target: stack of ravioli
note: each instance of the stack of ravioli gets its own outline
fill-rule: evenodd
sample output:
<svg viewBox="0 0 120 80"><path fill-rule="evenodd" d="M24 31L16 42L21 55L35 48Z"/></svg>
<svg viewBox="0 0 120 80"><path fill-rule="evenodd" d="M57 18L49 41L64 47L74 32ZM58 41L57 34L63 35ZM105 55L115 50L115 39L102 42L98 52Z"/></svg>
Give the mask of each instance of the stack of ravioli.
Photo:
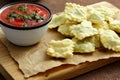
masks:
<svg viewBox="0 0 120 80"><path fill-rule="evenodd" d="M62 40L53 40L49 42L49 46L47 52L47 54L53 57L60 58L69 58L73 57L74 54L72 53L90 53L95 51L97 47L98 48L103 47L109 50L115 51L116 52L120 52L120 38L118 34L120 33L120 20L115 19L114 16L120 11L113 8L109 8L104 6L95 7L89 6L82 6L78 4L72 3L66 3L64 11L58 14L54 14L52 20L48 26L49 29L52 29L57 28L57 31L61 33L62 35L66 36L66 38Z"/></svg>

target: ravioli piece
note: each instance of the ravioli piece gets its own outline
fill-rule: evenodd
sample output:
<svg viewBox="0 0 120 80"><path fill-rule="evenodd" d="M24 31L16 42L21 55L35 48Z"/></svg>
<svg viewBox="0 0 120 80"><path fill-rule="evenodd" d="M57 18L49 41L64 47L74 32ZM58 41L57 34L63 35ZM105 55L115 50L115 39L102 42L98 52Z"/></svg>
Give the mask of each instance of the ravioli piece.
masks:
<svg viewBox="0 0 120 80"><path fill-rule="evenodd" d="M88 21L92 21L90 22L100 24L103 22L104 22L105 18L105 16L96 10L95 9L94 7L88 6L87 7L87 17Z"/></svg>
<svg viewBox="0 0 120 80"><path fill-rule="evenodd" d="M69 23L65 23L67 24L64 24L60 26L59 25L58 32L59 32L64 35L67 36L72 37L73 35L70 31L71 24L72 25L74 24Z"/></svg>
<svg viewBox="0 0 120 80"><path fill-rule="evenodd" d="M47 54L50 56L58 58L69 58L73 57L73 51L74 47L73 49L74 45L74 42L70 39L66 39L62 40L58 40L58 41L53 40L49 43L49 47L47 51Z"/></svg>
<svg viewBox="0 0 120 80"><path fill-rule="evenodd" d="M86 6L87 10L87 14L94 13L96 11L93 6Z"/></svg>
<svg viewBox="0 0 120 80"><path fill-rule="evenodd" d="M104 15L98 12L92 12L94 13L90 13L88 17L88 20L92 22L93 23L101 24L102 23L106 20L105 19Z"/></svg>
<svg viewBox="0 0 120 80"><path fill-rule="evenodd" d="M110 23L110 29L111 29L117 32L118 33L120 33L120 20L111 20Z"/></svg>
<svg viewBox="0 0 120 80"><path fill-rule="evenodd" d="M48 24L48 28L53 29L51 28L55 28L59 26L65 22L64 13L63 11L62 13L56 14L54 14L52 19L50 23Z"/></svg>
<svg viewBox="0 0 120 80"><path fill-rule="evenodd" d="M74 52L87 53L94 52L95 51L95 47L93 43L89 41L83 40L79 40L76 38L71 39L75 42Z"/></svg>
<svg viewBox="0 0 120 80"><path fill-rule="evenodd" d="M106 16L105 17L107 16L112 17L118 12L118 10L113 8L111 8L104 6L101 5L101 6L95 8L95 10L96 10L102 14Z"/></svg>
<svg viewBox="0 0 120 80"><path fill-rule="evenodd" d="M105 48L106 48L110 50L117 51L115 52L120 52L120 38L114 31L110 30L105 30L101 29L100 32L100 38L101 42Z"/></svg>
<svg viewBox="0 0 120 80"><path fill-rule="evenodd" d="M98 34L93 36L92 36L88 38L86 38L83 40L90 42L94 44L95 48L99 48L103 46L102 45L100 39L100 35Z"/></svg>
<svg viewBox="0 0 120 80"><path fill-rule="evenodd" d="M91 22L87 21L84 21L80 24L74 25L70 27L70 29L71 33L76 37L74 38L78 38L80 40L84 39L84 38L92 36L98 33L97 29L93 28Z"/></svg>
<svg viewBox="0 0 120 80"><path fill-rule="evenodd" d="M87 19L87 11L86 7L84 7L74 3L66 3L65 10L64 9L65 14L65 18L71 21L81 22L82 21Z"/></svg>
<svg viewBox="0 0 120 80"><path fill-rule="evenodd" d="M104 21L101 23L93 24L93 27L97 29L97 30L102 29L110 29L108 23L105 21Z"/></svg>
<svg viewBox="0 0 120 80"><path fill-rule="evenodd" d="M112 21L113 21L114 18L112 17L106 16L105 19L106 17L105 21L109 23Z"/></svg>

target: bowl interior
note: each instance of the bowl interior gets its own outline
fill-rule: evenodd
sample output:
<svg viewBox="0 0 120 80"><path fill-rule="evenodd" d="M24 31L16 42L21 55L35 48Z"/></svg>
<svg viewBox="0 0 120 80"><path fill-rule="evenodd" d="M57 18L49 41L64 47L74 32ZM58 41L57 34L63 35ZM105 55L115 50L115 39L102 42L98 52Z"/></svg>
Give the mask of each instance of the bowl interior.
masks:
<svg viewBox="0 0 120 80"><path fill-rule="evenodd" d="M21 4L27 4L37 6L42 8L46 10L49 14L49 18L47 19L42 23L36 26L28 27L18 27L7 24L3 21L2 21L0 17L0 24L1 24L6 27L13 29L24 30L37 29L35 28L43 27L48 24L51 20L52 18L52 14L50 9L45 6L41 4L35 3L33 3L29 2L31 3L27 2L13 2L15 3L10 3L3 6L0 10L0 16L2 12L6 9L12 6L12 5Z"/></svg>

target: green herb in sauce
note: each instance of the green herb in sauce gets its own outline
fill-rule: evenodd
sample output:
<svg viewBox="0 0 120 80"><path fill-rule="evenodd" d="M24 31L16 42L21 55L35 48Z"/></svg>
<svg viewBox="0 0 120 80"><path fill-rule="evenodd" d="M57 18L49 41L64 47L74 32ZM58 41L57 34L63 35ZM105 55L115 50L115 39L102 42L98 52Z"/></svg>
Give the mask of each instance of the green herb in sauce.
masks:
<svg viewBox="0 0 120 80"><path fill-rule="evenodd" d="M26 13L27 9L25 6L18 6L18 9L23 12Z"/></svg>
<svg viewBox="0 0 120 80"><path fill-rule="evenodd" d="M17 14L11 13L7 16L7 18L11 17L12 18L17 18L19 16Z"/></svg>
<svg viewBox="0 0 120 80"><path fill-rule="evenodd" d="M27 20L28 18L28 16L21 16L21 18L20 16L21 20Z"/></svg>

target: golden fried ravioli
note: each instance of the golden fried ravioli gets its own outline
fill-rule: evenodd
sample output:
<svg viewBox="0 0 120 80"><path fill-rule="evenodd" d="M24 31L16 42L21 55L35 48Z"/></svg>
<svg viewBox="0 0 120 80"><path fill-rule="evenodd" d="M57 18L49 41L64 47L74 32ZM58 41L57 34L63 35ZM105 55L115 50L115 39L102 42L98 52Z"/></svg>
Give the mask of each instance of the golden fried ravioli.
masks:
<svg viewBox="0 0 120 80"><path fill-rule="evenodd" d="M81 22L82 21L87 19L87 11L86 7L78 5L79 4L71 3L66 3L65 10L64 9L65 14L65 18L71 21Z"/></svg>
<svg viewBox="0 0 120 80"><path fill-rule="evenodd" d="M118 52L120 52L120 37L112 30L105 30L101 29L100 32L100 38L101 42L105 48Z"/></svg>
<svg viewBox="0 0 120 80"><path fill-rule="evenodd" d="M51 41L49 45L48 52L47 54L54 57L61 58L69 58L73 56L73 49L74 51L74 52L83 53L87 53L94 52L96 48L100 48L103 47L112 50L116 52L120 52L120 39L118 35L120 32L120 21L118 20L116 20L115 21L117 12L120 12L118 9L112 8L107 7L102 5L100 6L92 7L94 6L82 6L78 4L72 3L66 3L65 7L64 12L63 12L58 15L54 15L53 18L53 19L49 25L49 27L50 29L58 27L57 30L58 32L67 37L71 38L73 38L68 40L68 44L66 40L66 39L58 41ZM70 42L71 44L71 45L69 44ZM70 41L71 40L73 41ZM63 45L65 46L62 46Z"/></svg>
<svg viewBox="0 0 120 80"><path fill-rule="evenodd" d="M75 37L76 38L80 40L84 39L84 38L92 36L98 33L97 29L93 28L91 22L88 21L84 21L80 24L74 25L70 27L70 30L71 32Z"/></svg>
<svg viewBox="0 0 120 80"><path fill-rule="evenodd" d="M74 52L84 53L88 53L93 52L95 51L95 47L93 43L89 41L83 40L79 40L76 38L71 39L75 42Z"/></svg>
<svg viewBox="0 0 120 80"><path fill-rule="evenodd" d="M52 19L50 23L48 24L48 28L51 28L49 29L55 28L59 26L65 22L64 13L62 12L63 13L55 14L54 14Z"/></svg>
<svg viewBox="0 0 120 80"><path fill-rule="evenodd" d="M70 23L65 23L67 24L60 25L58 28L58 32L59 32L64 35L67 36L72 37L74 35L70 32L70 28L72 24Z"/></svg>
<svg viewBox="0 0 120 80"><path fill-rule="evenodd" d="M48 55L53 57L60 58L69 58L73 57L73 51L74 47L73 49L74 45L74 42L70 39L63 39L65 40L60 40L56 41L54 40L50 41L49 46L47 52Z"/></svg>
<svg viewBox="0 0 120 80"><path fill-rule="evenodd" d="M111 29L117 32L118 33L120 33L120 20L111 20L110 23L110 29Z"/></svg>

